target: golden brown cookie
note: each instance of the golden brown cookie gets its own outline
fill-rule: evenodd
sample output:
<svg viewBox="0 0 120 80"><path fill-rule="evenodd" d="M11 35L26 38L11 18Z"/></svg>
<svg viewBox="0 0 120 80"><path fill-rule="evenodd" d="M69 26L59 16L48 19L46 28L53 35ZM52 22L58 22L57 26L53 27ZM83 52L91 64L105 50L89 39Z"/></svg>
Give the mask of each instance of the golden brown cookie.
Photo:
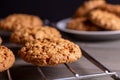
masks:
<svg viewBox="0 0 120 80"><path fill-rule="evenodd" d="M32 27L41 26L43 24L42 20L38 17L33 15L25 14L14 14L7 16L5 19L1 20L0 25L0 29L5 30L14 31L16 29L20 29L24 27Z"/></svg>
<svg viewBox="0 0 120 80"><path fill-rule="evenodd" d="M61 35L57 29L47 26L42 27L40 28L41 27L32 28L28 27L30 28L24 28L16 30L12 33L11 37L11 41L15 43L22 44L27 43L25 42L30 41L36 39L50 38L54 38L55 37L60 38L61 36Z"/></svg>
<svg viewBox="0 0 120 80"><path fill-rule="evenodd" d="M108 4L104 5L102 9L115 14L119 16L120 16L120 5L111 4Z"/></svg>
<svg viewBox="0 0 120 80"><path fill-rule="evenodd" d="M87 13L92 10L96 8L98 8L106 4L105 0L88 0L90 1L86 1L83 3L84 4L79 7L78 8L75 12L73 16L73 18L76 18L86 16Z"/></svg>
<svg viewBox="0 0 120 80"><path fill-rule="evenodd" d="M13 64L15 60L15 58L12 51L6 47L4 46L0 46L0 72L1 72L10 68Z"/></svg>
<svg viewBox="0 0 120 80"><path fill-rule="evenodd" d="M2 42L2 38L0 36L0 45Z"/></svg>
<svg viewBox="0 0 120 80"><path fill-rule="evenodd" d="M53 38L55 39L50 39L34 40L26 43L24 47L20 50L18 54L19 54L21 58L27 62L31 63L38 66L48 66L60 64L64 63L68 63L73 62L77 60L81 57L82 53L81 55L81 51L78 45L74 44L74 43L64 39L60 38L61 39L55 38L57 39Z"/></svg>
<svg viewBox="0 0 120 80"><path fill-rule="evenodd" d="M92 23L86 18L75 18L77 19L73 19L68 22L67 27L69 29L81 31L99 31L103 30L103 29L97 26Z"/></svg>
<svg viewBox="0 0 120 80"><path fill-rule="evenodd" d="M106 11L98 10L94 10L90 12L89 17L89 18L91 21L92 22L97 25L101 27L102 28L109 30L120 30L120 18L114 14L110 13Z"/></svg>

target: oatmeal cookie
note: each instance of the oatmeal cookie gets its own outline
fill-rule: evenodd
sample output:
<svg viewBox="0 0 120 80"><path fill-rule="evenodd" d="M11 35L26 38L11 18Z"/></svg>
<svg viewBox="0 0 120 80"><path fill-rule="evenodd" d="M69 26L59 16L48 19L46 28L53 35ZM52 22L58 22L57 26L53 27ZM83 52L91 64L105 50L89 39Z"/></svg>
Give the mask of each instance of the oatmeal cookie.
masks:
<svg viewBox="0 0 120 80"><path fill-rule="evenodd" d="M75 12L73 16L73 18L76 18L86 16L87 13L92 10L96 8L102 7L101 6L106 4L105 0L88 0L90 1L85 1L82 6L78 7L78 8Z"/></svg>
<svg viewBox="0 0 120 80"><path fill-rule="evenodd" d="M0 72L1 72L10 68L13 64L15 60L15 58L12 51L6 47L4 46L0 46Z"/></svg>
<svg viewBox="0 0 120 80"><path fill-rule="evenodd" d="M0 36L0 45L2 42L2 38Z"/></svg>
<svg viewBox="0 0 120 80"><path fill-rule="evenodd" d="M90 12L89 17L89 18L91 21L92 22L97 25L101 27L102 28L106 29L107 30L120 30L120 18L114 14L110 13L106 11L98 10L94 10Z"/></svg>
<svg viewBox="0 0 120 80"><path fill-rule="evenodd" d="M38 66L50 66L64 63L68 63L73 62L77 60L81 57L81 51L78 45L74 44L74 43L64 39L60 38L61 39L55 38L53 39L48 39L34 40L26 43L24 47L22 47L22 48L18 53L22 59L26 61L27 62L31 63Z"/></svg>
<svg viewBox="0 0 120 80"><path fill-rule="evenodd" d="M50 38L54 38L55 37L60 38L61 36L61 35L57 29L47 26L42 27L40 28L41 27L32 28L28 27L30 28L24 28L16 30L11 34L11 39L10 40L15 43L19 44L23 44L28 41L30 41L36 39Z"/></svg>
<svg viewBox="0 0 120 80"><path fill-rule="evenodd" d="M81 31L99 31L103 30L103 29L97 26L92 23L86 18L75 18L77 19L73 19L68 22L67 27L69 29Z"/></svg>
<svg viewBox="0 0 120 80"><path fill-rule="evenodd" d="M114 5L116 4L112 5L114 4L108 4L104 5L102 9L109 12L113 13L119 16L120 16L120 5L116 5L118 4Z"/></svg>
<svg viewBox="0 0 120 80"><path fill-rule="evenodd" d="M6 17L6 18L0 21L0 29L10 31L14 31L16 29L20 29L24 27L32 27L41 26L43 24L42 20L38 17L33 15L23 14L13 14Z"/></svg>

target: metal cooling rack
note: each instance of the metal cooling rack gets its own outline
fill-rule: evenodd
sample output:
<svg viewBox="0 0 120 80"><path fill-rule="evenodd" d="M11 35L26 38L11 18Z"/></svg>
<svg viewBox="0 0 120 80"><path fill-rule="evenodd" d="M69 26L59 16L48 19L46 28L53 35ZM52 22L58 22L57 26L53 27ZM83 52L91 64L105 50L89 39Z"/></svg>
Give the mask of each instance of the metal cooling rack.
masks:
<svg viewBox="0 0 120 80"><path fill-rule="evenodd" d="M95 78L105 76L110 76L110 77L114 79L112 80L120 80L120 79L117 73L115 72L110 71L110 70L98 61L90 55L85 51L82 49L81 48L84 57L99 68L100 69L105 72L97 74L93 74L80 76L78 72L77 74L77 70L76 72L70 65L66 64L64 64L68 69L70 72L74 74L74 76L72 77L59 78L55 79L47 79L45 75L41 69L40 67L36 67L41 76L40 80L79 80L84 79ZM11 76L12 76L9 69L7 71L8 80L13 80Z"/></svg>

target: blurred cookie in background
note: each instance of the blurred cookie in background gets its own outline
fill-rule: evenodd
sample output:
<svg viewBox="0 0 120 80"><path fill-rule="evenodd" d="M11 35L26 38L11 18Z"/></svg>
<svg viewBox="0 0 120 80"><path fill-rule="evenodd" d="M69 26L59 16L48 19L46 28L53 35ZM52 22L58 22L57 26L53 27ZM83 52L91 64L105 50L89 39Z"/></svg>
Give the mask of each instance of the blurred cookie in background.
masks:
<svg viewBox="0 0 120 80"><path fill-rule="evenodd" d="M30 26L34 27L39 26L41 27L43 24L42 20L38 17L33 15L25 14L12 14L10 15L9 15L5 18L0 21L0 28L1 30L10 31L14 31L16 29L20 29L24 27L29 27ZM19 25L23 25L24 26L19 26Z"/></svg>
<svg viewBox="0 0 120 80"><path fill-rule="evenodd" d="M32 27L26 28L18 29L14 31L11 35L11 38L10 38L12 42L19 44L23 44L27 42L28 41L34 40L37 39L52 38L61 38L61 36L60 32L56 29L52 27L48 26L42 26L44 27L39 28L41 27L30 28Z"/></svg>
<svg viewBox="0 0 120 80"><path fill-rule="evenodd" d="M120 30L120 18L114 14L112 13L107 12L107 11L98 10L94 10L89 13L89 17L90 21L99 26L102 28L103 28L107 30Z"/></svg>
<svg viewBox="0 0 120 80"><path fill-rule="evenodd" d="M78 8L75 12L72 17L75 18L86 16L87 13L92 10L96 8L99 8L106 4L106 1L104 0L88 0L90 1L86 1L79 7Z"/></svg>
<svg viewBox="0 0 120 80"><path fill-rule="evenodd" d="M120 5L118 4L107 4L102 7L100 8L103 10L107 11L111 13L113 13L119 16L120 18Z"/></svg>
<svg viewBox="0 0 120 80"><path fill-rule="evenodd" d="M67 24L67 28L72 30L85 31L98 31L105 30L96 25L90 22L87 18L83 17L82 18L78 18L70 20Z"/></svg>
<svg viewBox="0 0 120 80"><path fill-rule="evenodd" d="M2 38L0 36L0 44L2 44Z"/></svg>

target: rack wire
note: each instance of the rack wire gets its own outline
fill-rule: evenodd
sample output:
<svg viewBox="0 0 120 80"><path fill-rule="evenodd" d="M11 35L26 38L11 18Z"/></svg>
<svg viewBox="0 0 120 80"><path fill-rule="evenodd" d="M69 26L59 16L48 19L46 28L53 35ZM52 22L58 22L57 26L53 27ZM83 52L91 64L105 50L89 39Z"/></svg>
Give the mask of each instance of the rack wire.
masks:
<svg viewBox="0 0 120 80"><path fill-rule="evenodd" d="M9 69L7 70L8 80L12 80L11 73L10 75L10 70Z"/></svg>
<svg viewBox="0 0 120 80"><path fill-rule="evenodd" d="M114 79L112 80L120 80L120 79L117 73L115 72L110 71L110 70L98 61L90 55L84 50L81 48L82 52L84 57L89 60L89 61L95 65L100 69L105 72L97 74L93 74L80 76L78 72L77 74L77 71L76 71L69 65L65 63L64 65L67 67L70 72L74 74L74 76L72 77L68 77L62 78L52 79L53 80L77 80L86 79L99 77L104 76L108 76L108 75L112 78ZM37 69L41 76L40 80L51 80L51 79L47 79L45 75L41 69L40 67L36 66ZM12 80L11 73L10 75L10 70L9 69L7 70L8 80Z"/></svg>

